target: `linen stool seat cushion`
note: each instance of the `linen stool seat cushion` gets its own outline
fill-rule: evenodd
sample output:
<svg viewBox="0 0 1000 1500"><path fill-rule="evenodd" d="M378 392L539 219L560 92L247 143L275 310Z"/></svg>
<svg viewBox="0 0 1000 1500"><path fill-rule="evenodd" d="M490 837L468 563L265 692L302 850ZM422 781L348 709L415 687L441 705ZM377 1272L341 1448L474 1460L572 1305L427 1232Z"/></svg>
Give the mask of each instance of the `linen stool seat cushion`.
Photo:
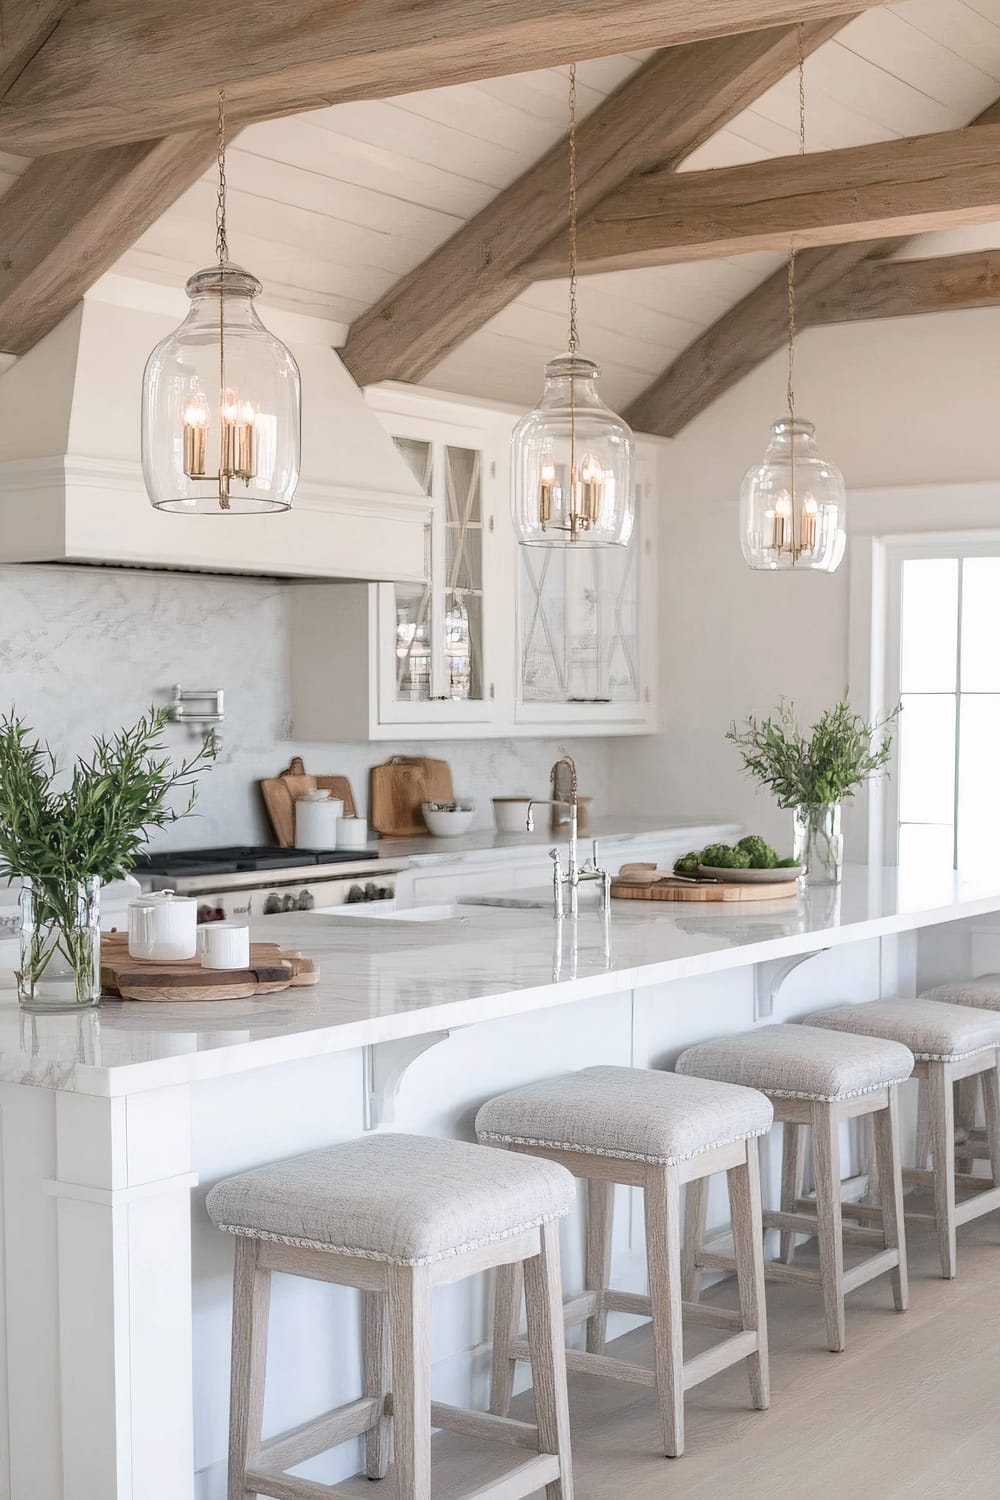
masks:
<svg viewBox="0 0 1000 1500"><path fill-rule="evenodd" d="M555 1163L458 1141L399 1134L373 1134L252 1170L218 1183L207 1196L207 1210L218 1228L232 1233L297 1246L410 1266L431 1264L513 1236L566 1215L575 1197L573 1175Z"/></svg>
<svg viewBox="0 0 1000 1500"><path fill-rule="evenodd" d="M922 999L995 1011L1000 1011L1000 974L992 973L973 979L945 983L922 993Z"/></svg>
<svg viewBox="0 0 1000 1500"><path fill-rule="evenodd" d="M755 1090L658 1071L615 1066L595 1066L515 1089L484 1103L476 1118L476 1128L480 1141L566 1151L667 1166L674 1165L720 1146L767 1133L774 1114L768 1099Z"/></svg>
<svg viewBox="0 0 1000 1500"><path fill-rule="evenodd" d="M918 1061L959 1061L1000 1045L1000 1014L923 998L918 999L882 1000L833 1008L811 1014L804 1019L807 1026L891 1039L908 1046Z"/></svg>
<svg viewBox="0 0 1000 1500"><path fill-rule="evenodd" d="M676 1062L677 1072L753 1087L773 1097L832 1102L858 1097L910 1078L915 1061L905 1045L875 1037L828 1033L800 1025L776 1024L698 1044L686 1050Z"/></svg>

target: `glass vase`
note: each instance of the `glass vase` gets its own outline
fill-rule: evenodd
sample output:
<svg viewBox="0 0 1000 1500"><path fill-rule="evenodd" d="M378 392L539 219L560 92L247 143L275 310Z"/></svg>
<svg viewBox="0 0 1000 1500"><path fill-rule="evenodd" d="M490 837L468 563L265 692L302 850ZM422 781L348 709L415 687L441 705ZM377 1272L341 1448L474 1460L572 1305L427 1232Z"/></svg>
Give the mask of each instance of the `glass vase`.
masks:
<svg viewBox="0 0 1000 1500"><path fill-rule="evenodd" d="M805 876L811 884L837 884L841 881L843 866L843 837L841 827L841 803L831 803L797 806L794 810L794 859L803 866Z"/></svg>
<svg viewBox="0 0 1000 1500"><path fill-rule="evenodd" d="M23 879L21 892L20 967L17 977L19 1003L27 1010L67 1010L96 1005L100 997L100 881L96 876L66 885Z"/></svg>

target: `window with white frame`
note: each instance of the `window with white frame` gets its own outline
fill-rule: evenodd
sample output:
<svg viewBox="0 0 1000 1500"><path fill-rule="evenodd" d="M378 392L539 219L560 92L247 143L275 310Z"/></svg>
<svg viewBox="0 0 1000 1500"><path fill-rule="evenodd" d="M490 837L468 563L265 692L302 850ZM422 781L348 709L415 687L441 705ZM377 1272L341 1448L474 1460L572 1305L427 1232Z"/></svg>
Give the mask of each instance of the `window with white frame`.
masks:
<svg viewBox="0 0 1000 1500"><path fill-rule="evenodd" d="M889 796L889 848L895 842L899 863L950 864L967 872L996 862L1000 822L1000 542L927 540L890 545L887 688L902 704L895 753L894 796Z"/></svg>

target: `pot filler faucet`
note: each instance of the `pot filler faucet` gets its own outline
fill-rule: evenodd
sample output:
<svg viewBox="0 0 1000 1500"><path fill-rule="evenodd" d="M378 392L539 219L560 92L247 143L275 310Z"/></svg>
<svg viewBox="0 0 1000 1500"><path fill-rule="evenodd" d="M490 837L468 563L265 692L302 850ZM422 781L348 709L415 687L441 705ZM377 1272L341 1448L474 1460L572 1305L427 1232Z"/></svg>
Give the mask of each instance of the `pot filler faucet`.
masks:
<svg viewBox="0 0 1000 1500"><path fill-rule="evenodd" d="M601 881L601 912L610 911L611 875L598 866L597 841L593 841L592 854L581 867L578 863L578 780L575 762L569 757L563 757L552 766L551 777L554 795L552 799L534 799L529 802L526 821L526 831L534 831L533 808L538 805L570 808L567 869L563 870L559 848L549 850L553 865L554 914L558 919L564 915L564 887L569 886L569 914L574 917L578 915L578 892L581 881ZM568 773L568 796L555 796L563 782L563 772Z"/></svg>

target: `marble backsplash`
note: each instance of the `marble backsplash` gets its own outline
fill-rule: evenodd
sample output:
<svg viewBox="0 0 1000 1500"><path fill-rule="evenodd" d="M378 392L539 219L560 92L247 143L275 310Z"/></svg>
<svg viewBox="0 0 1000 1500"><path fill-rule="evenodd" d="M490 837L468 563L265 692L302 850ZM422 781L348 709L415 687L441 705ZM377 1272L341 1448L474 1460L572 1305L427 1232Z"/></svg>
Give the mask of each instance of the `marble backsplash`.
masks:
<svg viewBox="0 0 1000 1500"><path fill-rule="evenodd" d="M287 585L268 581L113 569L24 565L0 567L0 708L14 707L62 758L86 750L90 737L132 720L151 702L165 704L175 683L194 688L224 688L226 713L219 762L203 780L197 815L151 842L175 847L269 840L255 781L278 772L298 753L310 770L348 775L361 809L367 804L368 768L395 753L435 755L451 762L456 794L477 796L477 825L491 824L490 796L521 793L547 795L549 765L561 752L577 758L582 792L593 796L595 812L608 809L609 749L607 741L480 740L388 743L322 743L291 740L289 717ZM192 743L188 731L177 727L169 731L171 749L179 755Z"/></svg>

